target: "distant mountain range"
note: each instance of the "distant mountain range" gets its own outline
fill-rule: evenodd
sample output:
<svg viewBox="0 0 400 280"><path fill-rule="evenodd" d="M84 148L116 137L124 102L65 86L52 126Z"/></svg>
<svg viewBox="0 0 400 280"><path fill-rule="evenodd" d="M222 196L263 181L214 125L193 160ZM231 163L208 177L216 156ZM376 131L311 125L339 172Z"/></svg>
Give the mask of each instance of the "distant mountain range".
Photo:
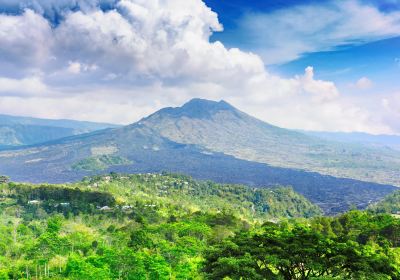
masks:
<svg viewBox="0 0 400 280"><path fill-rule="evenodd" d="M385 148L383 147L389 148L400 151L400 136L396 135L373 135L365 133L357 132L348 133L342 132L328 132L306 131L299 131L308 135L315 136L327 140L340 142L361 144L369 146L378 147Z"/></svg>
<svg viewBox="0 0 400 280"><path fill-rule="evenodd" d="M187 174L199 179L209 179L223 183L241 183L256 187L269 187L279 185L289 185L322 208L326 213L331 214L346 210L353 205L359 208L365 208L369 203L374 202L396 189L392 184L400 184L398 171L400 166L400 153L385 149L360 147L352 144L332 142L297 132L276 127L256 119L240 111L223 101L219 102L195 99L180 107L163 109L129 126L107 129L69 137L42 144L0 152L0 173L11 176L12 180L19 181L60 183L78 180L87 175L111 172L140 173L164 171ZM367 180L385 183L383 184L371 183ZM336 176L350 178L345 179Z"/></svg>
<svg viewBox="0 0 400 280"><path fill-rule="evenodd" d="M81 134L112 127L118 127L115 125L109 124L88 122L68 120L52 120L35 118L4 115L0 115L0 148L6 148L18 146L39 144L45 142L70 136Z"/></svg>

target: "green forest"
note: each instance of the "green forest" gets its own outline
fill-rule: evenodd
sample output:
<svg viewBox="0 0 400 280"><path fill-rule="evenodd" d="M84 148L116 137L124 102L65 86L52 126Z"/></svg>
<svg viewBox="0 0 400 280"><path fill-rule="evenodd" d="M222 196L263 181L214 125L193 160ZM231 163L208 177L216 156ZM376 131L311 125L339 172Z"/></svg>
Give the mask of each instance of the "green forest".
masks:
<svg viewBox="0 0 400 280"><path fill-rule="evenodd" d="M393 194L363 212L355 210L332 217L324 216L322 210L285 185L262 190L240 185L224 185L206 181L197 181L187 176L172 174L148 174L126 175L112 173L105 176L88 177L77 183L58 185L45 184L37 185L8 182L5 177L0 177L0 280L15 279L155 279L277 279L281 280L300 279L400 279L400 221L397 216L400 203L400 193Z"/></svg>

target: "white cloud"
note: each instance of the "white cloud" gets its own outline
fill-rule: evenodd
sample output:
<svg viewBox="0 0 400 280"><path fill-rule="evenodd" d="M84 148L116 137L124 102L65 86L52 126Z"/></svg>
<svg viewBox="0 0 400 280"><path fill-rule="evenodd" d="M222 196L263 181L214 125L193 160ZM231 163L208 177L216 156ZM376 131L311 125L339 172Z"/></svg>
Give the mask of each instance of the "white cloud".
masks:
<svg viewBox="0 0 400 280"><path fill-rule="evenodd" d="M69 62L68 69L67 68L68 72L69 72L73 74L77 74L81 73L81 64L78 62Z"/></svg>
<svg viewBox="0 0 400 280"><path fill-rule="evenodd" d="M327 81L316 80L314 77L314 68L308 67L303 75L290 79L284 79L271 76L253 89L254 94L249 96L248 100L242 97L234 98L230 100L236 105L246 111L251 112L258 117L283 127L292 128L300 128L309 130L332 131L364 131L372 133L393 133L394 129L386 122L382 121L382 116L378 113L382 109L372 108L370 103L362 104L362 106L358 106L360 100L351 100L340 94L334 83ZM372 105L377 102L375 100L371 101ZM376 112L374 115L368 112Z"/></svg>
<svg viewBox="0 0 400 280"><path fill-rule="evenodd" d="M89 11L95 9L100 6L112 8L118 0L17 0L19 1L11 0L0 0L0 7L4 10L10 13L15 13L25 9L29 9L54 21L61 17L72 10L78 10Z"/></svg>
<svg viewBox="0 0 400 280"><path fill-rule="evenodd" d="M123 0L114 2L114 8L106 11L96 8L95 1L77 1L88 4L79 10L69 11L67 1L58 2L66 4L57 7L62 13L61 21L55 25L50 24L42 14L48 15L48 7L53 7L57 1L35 1L39 6L18 15L0 15L0 49L8 51L7 56L0 55L0 63L8 62L6 67L0 71L4 83L9 88L5 91L0 90L0 112L58 118L69 118L122 123L130 123L157 109L166 106L177 106L194 97L214 99L225 99L242 109L260 118L285 127L321 130L332 130L380 132L391 132L391 127L384 125L379 116L369 114L367 110L346 99L339 91L333 82L315 79L313 67L308 67L304 74L287 79L266 72L262 59L258 56L235 48L229 49L219 42L210 42L211 33L222 29L217 16L200 0Z"/></svg>
<svg viewBox="0 0 400 280"><path fill-rule="evenodd" d="M53 44L53 37L51 28L49 22L39 15L30 10L26 10L22 15L16 16L11 16L0 14L0 60L2 64L0 71L1 74L8 74L11 72L21 72L23 73L36 67L42 67L47 63L51 56L50 50Z"/></svg>
<svg viewBox="0 0 400 280"><path fill-rule="evenodd" d="M97 65L94 64L92 65L83 64L79 62L75 62L70 61L68 64L67 71L70 73L75 74L79 74L83 72L93 71L97 70Z"/></svg>
<svg viewBox="0 0 400 280"><path fill-rule="evenodd" d="M356 88L362 90L370 89L373 85L372 81L366 77L363 77L359 79L355 84Z"/></svg>
<svg viewBox="0 0 400 280"><path fill-rule="evenodd" d="M400 122L398 121L400 118L400 92L395 92L395 93L388 95L381 99L380 103L378 99L375 104L376 104L382 105L380 107L376 108L372 108L372 110L380 111L381 112L383 121L393 128L394 131L400 131Z"/></svg>
<svg viewBox="0 0 400 280"><path fill-rule="evenodd" d="M32 96L42 96L48 94L48 89L46 85L42 82L40 78L36 77L25 78L21 79L16 79L6 78L0 77L0 96L23 96L27 97Z"/></svg>
<svg viewBox="0 0 400 280"><path fill-rule="evenodd" d="M384 13L374 6L366 4L356 0L344 0L342 1L322 1L318 4L293 6L268 13L251 13L242 18L238 32L256 48L267 64L284 63L298 58L304 54L312 52L331 50L342 45L363 43L392 37L400 35L400 12L396 11Z"/></svg>
<svg viewBox="0 0 400 280"><path fill-rule="evenodd" d="M302 83L303 88L306 92L314 95L316 99L321 101L328 100L332 100L336 99L339 95L338 90L333 82L318 80L314 80L314 71L313 67L309 66L305 70L304 76L299 78Z"/></svg>

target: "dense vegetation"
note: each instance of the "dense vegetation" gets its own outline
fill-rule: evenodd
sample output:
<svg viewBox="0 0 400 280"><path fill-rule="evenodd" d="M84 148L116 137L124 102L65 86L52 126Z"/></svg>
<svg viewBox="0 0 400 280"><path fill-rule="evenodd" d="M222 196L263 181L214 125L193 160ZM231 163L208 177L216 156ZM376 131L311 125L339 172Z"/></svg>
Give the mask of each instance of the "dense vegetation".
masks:
<svg viewBox="0 0 400 280"><path fill-rule="evenodd" d="M389 215L379 215L375 216L361 212L353 211L334 218L317 218L304 222L266 223L255 230L241 232L208 249L205 255L206 260L204 270L210 279L222 279L226 277L233 279L367 279L400 279L400 267L399 257L400 252L397 248L400 244L400 222Z"/></svg>
<svg viewBox="0 0 400 280"><path fill-rule="evenodd" d="M370 206L369 210L375 213L390 213L396 215L400 215L400 191L397 191L389 195L382 200L377 203Z"/></svg>
<svg viewBox="0 0 400 280"><path fill-rule="evenodd" d="M200 182L184 176L164 174L125 175L111 174L110 175L85 178L81 183L62 185L36 185L9 183L4 180L0 187L0 279L220 279L400 279L400 221L391 215L354 211L335 217L321 217L321 210L287 187L262 190L233 185L221 185L210 182Z"/></svg>
<svg viewBox="0 0 400 280"><path fill-rule="evenodd" d="M119 156L109 155L102 155L98 156L94 156L80 161L72 165L72 169L77 170L91 171L104 170L110 167L111 166L124 165L131 164L132 162L124 158Z"/></svg>

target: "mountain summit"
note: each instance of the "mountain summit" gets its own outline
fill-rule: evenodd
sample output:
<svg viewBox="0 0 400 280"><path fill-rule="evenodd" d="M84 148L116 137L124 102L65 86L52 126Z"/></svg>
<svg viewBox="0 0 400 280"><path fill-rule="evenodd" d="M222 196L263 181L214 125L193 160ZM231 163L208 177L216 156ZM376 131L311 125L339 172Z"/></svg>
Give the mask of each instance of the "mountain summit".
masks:
<svg viewBox="0 0 400 280"><path fill-rule="evenodd" d="M209 100L205 99L195 98L184 104L181 108L182 110L194 113L199 112L203 112L207 111L211 113L212 112L227 110L233 111L238 110L224 100L216 101Z"/></svg>
<svg viewBox="0 0 400 280"><path fill-rule="evenodd" d="M186 103L180 107L168 107L160 110L146 118L147 119L151 118L155 116L159 117L163 117L168 116L176 118L180 117L184 117L202 119L209 119L214 115L219 112L227 111L231 112L238 112L238 110L224 100L218 102L199 98L195 98Z"/></svg>

